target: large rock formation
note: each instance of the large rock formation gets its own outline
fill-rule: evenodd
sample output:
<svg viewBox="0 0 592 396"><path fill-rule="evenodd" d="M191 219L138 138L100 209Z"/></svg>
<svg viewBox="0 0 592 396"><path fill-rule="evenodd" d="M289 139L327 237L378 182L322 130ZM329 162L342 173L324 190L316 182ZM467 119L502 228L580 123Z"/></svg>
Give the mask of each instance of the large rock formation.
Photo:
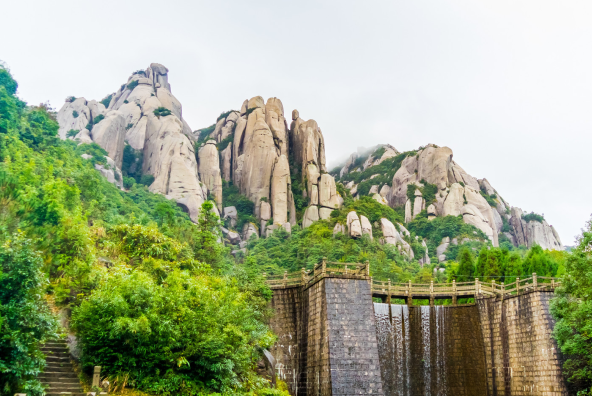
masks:
<svg viewBox="0 0 592 396"><path fill-rule="evenodd" d="M340 207L343 201L337 191L334 177L326 173L324 146L323 136L315 120L304 121L298 117L298 112L294 110L292 127L288 129L284 114L284 108L280 99L273 97L265 101L260 95L242 102L241 111L231 111L222 115L208 130L209 145L221 144L225 141L231 141L220 153L220 172L224 180L232 181L239 191L255 204L255 212L260 221L265 220L262 215L262 202L269 202L274 225L286 228L285 223L296 224L296 210L291 183L291 172L289 158L293 158L306 188L304 194L309 206L303 218L303 226L307 226L319 219L328 219L331 211ZM200 148L199 168L202 180L207 184L203 168ZM193 134L194 139L199 139L199 134Z"/></svg>
<svg viewBox="0 0 592 396"><path fill-rule="evenodd" d="M403 207L406 222L412 221L423 209L427 209L428 219L432 220L438 216L461 216L466 223L473 225L485 233L494 246L498 246L500 234L505 226L504 235L515 245L531 246L537 244L549 249L564 249L554 228L544 221L525 221L522 217L522 210L512 207L500 196L487 179L477 179L469 174L453 160L452 150L447 147L440 147L430 144L407 155L393 176L391 184L374 184L368 194L380 202L375 193L378 190L392 208ZM390 157L400 154L391 146L382 146L385 150L373 148L365 159L359 151L349 157L339 172L339 177L348 181L347 174L354 171L364 171L367 175L370 169L383 161L385 156ZM437 190L435 196L430 202L425 202L422 192L427 183ZM351 181L343 184L356 199L358 185ZM414 199L408 199L408 187L413 188ZM377 152L383 154L379 160L374 157ZM373 175L361 181L365 182L377 176ZM364 160L363 166L352 164L359 164Z"/></svg>
<svg viewBox="0 0 592 396"><path fill-rule="evenodd" d="M142 173L153 175L154 181L149 188L152 192L160 193L177 202L190 216L193 221L197 221L199 210L206 197L200 183L195 152L189 137L193 137L191 130L182 117L182 105L172 94L168 78L168 68L154 62L146 70L137 71L116 91L100 102L88 101L84 98L69 98L58 113L59 135L62 139L70 138L82 143L96 143L105 149L116 166L113 174L120 174L125 144L143 152ZM75 136L67 136L70 130L79 131Z"/></svg>

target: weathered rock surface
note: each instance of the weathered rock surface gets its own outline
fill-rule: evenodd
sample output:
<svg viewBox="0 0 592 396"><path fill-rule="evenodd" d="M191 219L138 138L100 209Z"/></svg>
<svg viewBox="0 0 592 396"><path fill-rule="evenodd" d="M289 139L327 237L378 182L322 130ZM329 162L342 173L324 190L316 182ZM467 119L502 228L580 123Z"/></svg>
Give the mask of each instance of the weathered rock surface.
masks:
<svg viewBox="0 0 592 396"><path fill-rule="evenodd" d="M109 157L113 159L117 166L121 167L123 159L124 142L126 129L125 120L122 114L119 111L113 110L108 112L103 120L93 126L91 133L91 137L95 143L96 143L108 152Z"/></svg>
<svg viewBox="0 0 592 396"><path fill-rule="evenodd" d="M385 218L381 218L380 222L383 235L383 239L384 243L389 244L400 247L401 252L408 256L409 258L413 258L414 254L409 243L405 241L395 227L392 222Z"/></svg>
<svg viewBox="0 0 592 396"><path fill-rule="evenodd" d="M59 125L58 136L62 139L67 139L67 131L74 130L81 131L84 129L91 119L91 112L87 105L87 102L85 98L77 98L71 102L67 100L57 114L57 120Z"/></svg>
<svg viewBox="0 0 592 396"><path fill-rule="evenodd" d="M120 169L110 157L106 157L107 163L107 167L99 164L95 164L95 168L111 183L117 186L118 188L123 189L123 177L122 173Z"/></svg>
<svg viewBox="0 0 592 396"><path fill-rule="evenodd" d="M347 225L349 237L358 238L362 236L362 230L360 220L358 216L355 211L352 211L348 213L347 218Z"/></svg>
<svg viewBox="0 0 592 396"><path fill-rule="evenodd" d="M288 203L289 199L288 190L291 189L291 184L289 164L288 160L285 154L281 154L277 159L273 169L271 188L271 204L273 208L273 212L274 224L285 224L288 220Z"/></svg>
<svg viewBox="0 0 592 396"><path fill-rule="evenodd" d="M201 181L205 184L210 192L213 196L217 206L221 211L222 205L222 182L219 159L219 153L215 143L213 140L208 140L198 151L199 164L198 165L199 173Z"/></svg>
<svg viewBox="0 0 592 396"><path fill-rule="evenodd" d="M143 173L152 175L156 178L149 188L150 192L160 193L176 201L189 215L192 220L196 223L202 203L206 201L199 183L197 164L193 147L188 138L182 133L183 127L182 122L174 115L158 118L153 115L148 115L148 119L144 152Z"/></svg>
<svg viewBox="0 0 592 396"><path fill-rule="evenodd" d="M304 214L302 224L303 228L307 228L308 227L314 222L319 220L319 214L318 207L316 206L309 206L306 210Z"/></svg>
<svg viewBox="0 0 592 396"><path fill-rule="evenodd" d="M366 216L360 215L359 217L360 221L361 229L363 235L369 235L370 239L373 239L372 230L372 226L370 222Z"/></svg>
<svg viewBox="0 0 592 396"><path fill-rule="evenodd" d="M336 189L335 179L330 175L325 173L320 176L319 191L319 204L324 207L335 209L340 208L340 203Z"/></svg>

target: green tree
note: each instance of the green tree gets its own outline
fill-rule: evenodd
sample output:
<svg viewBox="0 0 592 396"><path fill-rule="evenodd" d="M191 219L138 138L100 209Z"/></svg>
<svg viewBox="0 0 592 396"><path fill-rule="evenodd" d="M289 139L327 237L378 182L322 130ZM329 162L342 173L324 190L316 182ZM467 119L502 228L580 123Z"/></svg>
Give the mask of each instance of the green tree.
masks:
<svg viewBox="0 0 592 396"><path fill-rule="evenodd" d="M475 265L472 252L467 248L465 247L460 249L460 251L457 257L459 263L458 268L456 279L457 282L465 282L474 281L475 275Z"/></svg>
<svg viewBox="0 0 592 396"><path fill-rule="evenodd" d="M543 276L552 277L556 275L559 265L548 252L543 250L539 245L534 245L529 251L524 259L523 266L526 276L528 277L535 273L539 276Z"/></svg>
<svg viewBox="0 0 592 396"><path fill-rule="evenodd" d="M44 391L40 383L35 377L45 368L45 358L39 346L48 339L56 337L57 324L42 296L46 280L42 270L43 263L40 254L34 250L33 243L21 234L15 234L0 247L0 395L11 395L21 390L30 394L39 395Z"/></svg>
<svg viewBox="0 0 592 396"><path fill-rule="evenodd" d="M586 228L578 239L578 245L567 258L565 265L565 273L561 280L561 286L556 291L556 296L551 302L550 309L553 316L557 319L553 334L561 351L566 359L563 365L564 373L574 393L580 396L592 395L592 248L592 221L588 221Z"/></svg>
<svg viewBox="0 0 592 396"><path fill-rule="evenodd" d="M211 201L207 201L202 204L197 224L197 231L195 234L195 258L202 262L207 263L213 267L220 266L223 258L224 248L220 243L221 239L219 228L220 224L220 220L213 210L214 205Z"/></svg>

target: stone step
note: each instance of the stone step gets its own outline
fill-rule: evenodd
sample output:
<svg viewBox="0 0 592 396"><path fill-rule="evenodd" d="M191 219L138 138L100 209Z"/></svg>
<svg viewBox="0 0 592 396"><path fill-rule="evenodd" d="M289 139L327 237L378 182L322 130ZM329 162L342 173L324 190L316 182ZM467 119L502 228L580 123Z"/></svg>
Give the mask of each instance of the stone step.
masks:
<svg viewBox="0 0 592 396"><path fill-rule="evenodd" d="M86 393L80 392L60 392L56 391L54 392L50 391L50 392L45 393L45 396L86 396Z"/></svg>
<svg viewBox="0 0 592 396"><path fill-rule="evenodd" d="M56 346L52 347L44 346L39 349L45 353L49 352L60 353L69 353L69 349L67 347L63 346Z"/></svg>
<svg viewBox="0 0 592 396"><path fill-rule="evenodd" d="M78 393L83 392L83 391L79 385L77 386L72 385L68 386L62 385L63 386L59 386L51 387L47 388L47 392L61 392L59 393L66 392Z"/></svg>
<svg viewBox="0 0 592 396"><path fill-rule="evenodd" d="M48 363L51 362L69 362L69 356L47 356L46 360Z"/></svg>
<svg viewBox="0 0 592 396"><path fill-rule="evenodd" d="M39 380L51 380L54 378L67 379L71 379L78 380L78 375L73 372L71 370L64 372L60 372L46 371L38 375Z"/></svg>
<svg viewBox="0 0 592 396"><path fill-rule="evenodd" d="M43 347L67 347L67 343L64 341L49 341L51 342L46 342L46 343L41 346Z"/></svg>
<svg viewBox="0 0 592 396"><path fill-rule="evenodd" d="M45 370L48 372L55 373L69 373L73 372L71 365L68 363L61 366L62 365L49 364L47 365Z"/></svg>
<svg viewBox="0 0 592 396"><path fill-rule="evenodd" d="M57 390L68 391L72 389L74 389L74 391L81 391L80 383L79 382L73 383L51 382L46 382L48 383L44 383L44 385L48 385L50 390Z"/></svg>
<svg viewBox="0 0 592 396"><path fill-rule="evenodd" d="M80 382L78 378L75 374L72 376L65 376L66 373L56 373L59 375L51 376L45 376L41 374L37 377L37 378L45 384L54 383L75 384L79 384ZM58 374L63 374L61 375Z"/></svg>

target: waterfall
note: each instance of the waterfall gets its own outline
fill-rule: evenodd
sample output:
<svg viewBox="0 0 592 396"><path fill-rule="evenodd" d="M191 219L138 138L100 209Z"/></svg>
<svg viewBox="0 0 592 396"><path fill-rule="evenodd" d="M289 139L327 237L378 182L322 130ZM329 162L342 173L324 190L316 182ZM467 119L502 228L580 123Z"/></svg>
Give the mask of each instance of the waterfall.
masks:
<svg viewBox="0 0 592 396"><path fill-rule="evenodd" d="M474 327L474 315L478 315L476 308L457 308L442 306L411 306L374 303L377 333L378 348L384 396L431 396L484 395L486 383L475 384L475 378L486 378L485 374L474 367L474 357L483 353L478 346L483 344L469 341L480 337L479 329Z"/></svg>

